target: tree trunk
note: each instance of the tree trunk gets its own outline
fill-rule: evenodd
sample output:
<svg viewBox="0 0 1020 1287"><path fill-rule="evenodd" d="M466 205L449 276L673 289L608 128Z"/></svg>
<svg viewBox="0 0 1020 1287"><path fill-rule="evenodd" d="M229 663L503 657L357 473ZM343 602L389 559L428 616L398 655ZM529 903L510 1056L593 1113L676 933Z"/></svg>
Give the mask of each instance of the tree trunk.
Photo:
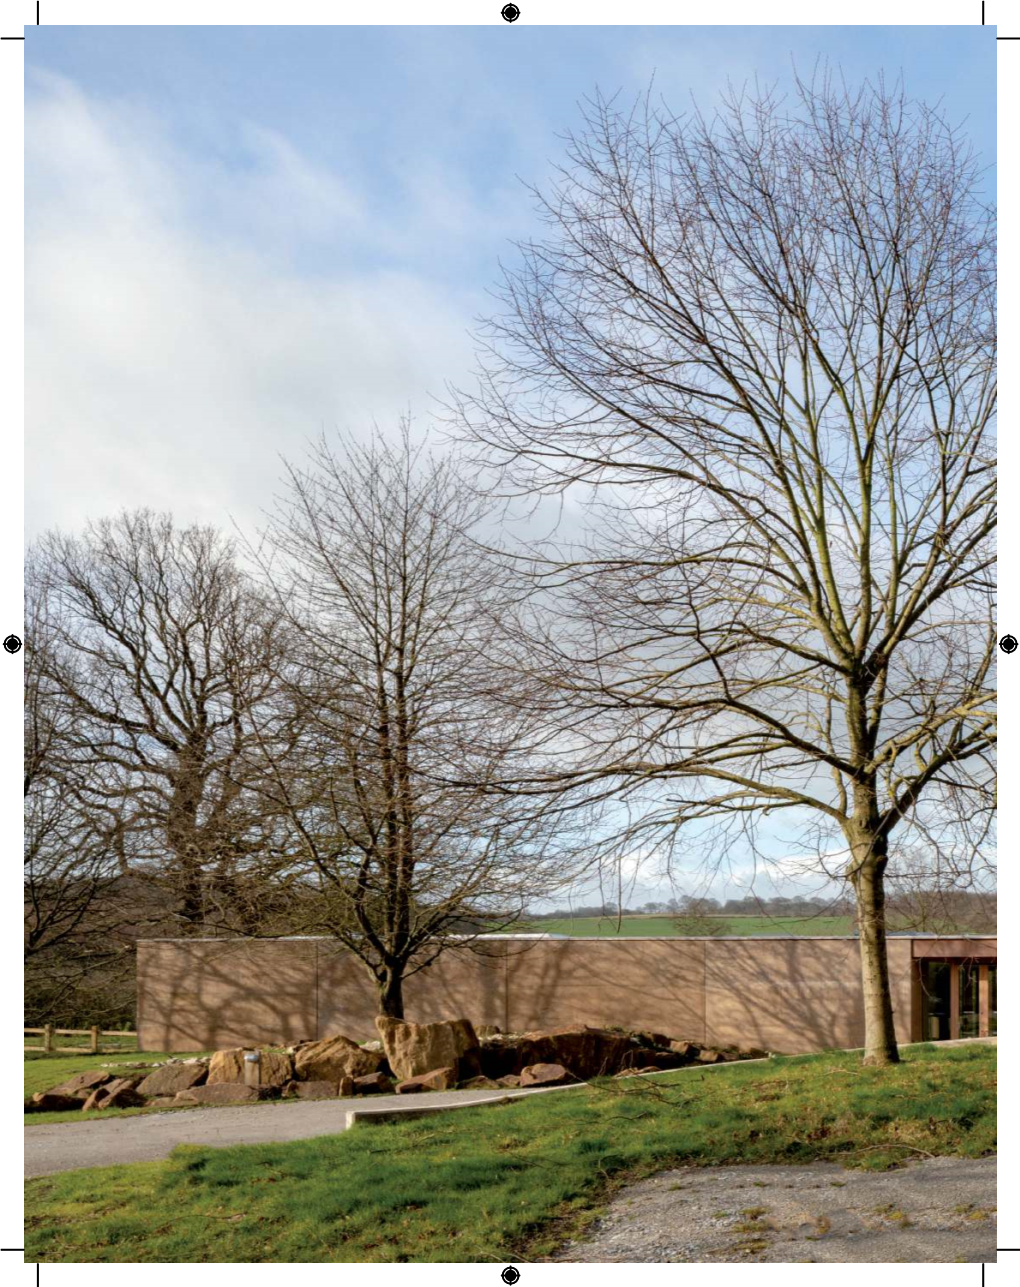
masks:
<svg viewBox="0 0 1020 1287"><path fill-rule="evenodd" d="M856 895L862 977L865 1029L864 1065L884 1065L899 1062L892 1011L886 941L884 875L886 856L875 852L876 842L862 842L867 856L856 863L852 881Z"/></svg>
<svg viewBox="0 0 1020 1287"><path fill-rule="evenodd" d="M384 976L379 985L381 1013L391 1018L404 1019L404 1005L402 991L402 966L386 966Z"/></svg>

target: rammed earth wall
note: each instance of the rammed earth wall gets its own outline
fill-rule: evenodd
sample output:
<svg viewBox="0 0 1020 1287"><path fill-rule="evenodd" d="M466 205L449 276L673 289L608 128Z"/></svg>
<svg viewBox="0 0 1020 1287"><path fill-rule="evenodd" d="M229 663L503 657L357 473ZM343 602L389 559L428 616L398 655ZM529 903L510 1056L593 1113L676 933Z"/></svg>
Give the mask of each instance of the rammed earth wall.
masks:
<svg viewBox="0 0 1020 1287"><path fill-rule="evenodd" d="M760 1046L785 1053L854 1046L864 1042L857 942L849 938L768 938L726 939L506 939L477 941L473 950L446 952L435 964L408 979L405 987L406 1017L421 1022L464 1016L511 1031L585 1023L649 1029L714 1045ZM341 1032L359 1041L375 1038L376 991L362 964L327 939L269 940L151 940L138 943L138 1030L141 1049L157 1051L205 1050L247 1044L287 1043ZM898 1039L920 1039L920 999L914 960L933 940L892 938L888 947ZM995 939L967 940L977 954L995 954Z"/></svg>

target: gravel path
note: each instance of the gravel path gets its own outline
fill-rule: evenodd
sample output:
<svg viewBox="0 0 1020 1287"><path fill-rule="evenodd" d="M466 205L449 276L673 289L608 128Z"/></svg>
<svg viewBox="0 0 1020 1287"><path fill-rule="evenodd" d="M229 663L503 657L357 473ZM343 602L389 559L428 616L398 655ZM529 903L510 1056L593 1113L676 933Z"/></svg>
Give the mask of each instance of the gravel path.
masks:
<svg viewBox="0 0 1020 1287"><path fill-rule="evenodd" d="M346 1111L389 1108L414 1109L449 1104L462 1105L513 1096L548 1093L548 1087L522 1091L448 1091L414 1095L379 1095L300 1102L275 1102L233 1107L208 1107L124 1117L25 1126L25 1177L32 1178L67 1170L163 1159L180 1143L216 1146L289 1141L339 1133L346 1128Z"/></svg>
<svg viewBox="0 0 1020 1287"><path fill-rule="evenodd" d="M551 1259L572 1262L994 1262L996 1258L996 1159L940 1157L886 1172L850 1171L835 1163L817 1162L800 1166L726 1166L670 1170L620 1190L586 1238L567 1245Z"/></svg>

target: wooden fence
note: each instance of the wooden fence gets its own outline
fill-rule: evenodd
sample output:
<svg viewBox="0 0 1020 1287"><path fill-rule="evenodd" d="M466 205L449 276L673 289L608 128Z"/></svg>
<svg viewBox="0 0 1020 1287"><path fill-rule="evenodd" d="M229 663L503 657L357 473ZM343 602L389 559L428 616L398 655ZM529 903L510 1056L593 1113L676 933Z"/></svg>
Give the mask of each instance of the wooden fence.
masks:
<svg viewBox="0 0 1020 1287"><path fill-rule="evenodd" d="M114 1031L102 1030L97 1026L82 1030L58 1029L49 1024L41 1028L24 1028L24 1034L33 1036L42 1035L43 1045L30 1045L26 1043L24 1047L25 1051L42 1051L46 1053L112 1053L121 1047L114 1047L106 1050L99 1044L102 1037L112 1037L137 1038L137 1033L133 1031ZM89 1042L87 1047L82 1045L61 1047L54 1044L54 1036L88 1036Z"/></svg>

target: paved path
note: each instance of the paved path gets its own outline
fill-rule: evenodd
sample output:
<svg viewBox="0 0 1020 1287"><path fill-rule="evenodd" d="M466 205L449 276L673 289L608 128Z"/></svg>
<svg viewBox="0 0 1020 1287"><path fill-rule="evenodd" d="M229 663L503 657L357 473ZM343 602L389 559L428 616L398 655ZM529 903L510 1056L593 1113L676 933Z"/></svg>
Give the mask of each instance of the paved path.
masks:
<svg viewBox="0 0 1020 1287"><path fill-rule="evenodd" d="M996 1158L939 1157L885 1172L849 1170L828 1161L796 1166L726 1166L669 1170L621 1189L585 1238L566 1244L550 1259L567 1262L767 1262L771 1263L860 1262L994 1262L996 1258Z"/></svg>
<svg viewBox="0 0 1020 1287"><path fill-rule="evenodd" d="M25 1126L25 1176L32 1178L66 1170L163 1159L179 1144L187 1143L217 1146L288 1141L338 1133L345 1129L347 1111L389 1108L413 1109L450 1104L462 1105L506 1098L507 1090L432 1092L415 1096L380 1095L301 1102L269 1102L250 1106L197 1108L124 1117ZM548 1089L536 1088L532 1091L512 1091L513 1096L548 1093Z"/></svg>

